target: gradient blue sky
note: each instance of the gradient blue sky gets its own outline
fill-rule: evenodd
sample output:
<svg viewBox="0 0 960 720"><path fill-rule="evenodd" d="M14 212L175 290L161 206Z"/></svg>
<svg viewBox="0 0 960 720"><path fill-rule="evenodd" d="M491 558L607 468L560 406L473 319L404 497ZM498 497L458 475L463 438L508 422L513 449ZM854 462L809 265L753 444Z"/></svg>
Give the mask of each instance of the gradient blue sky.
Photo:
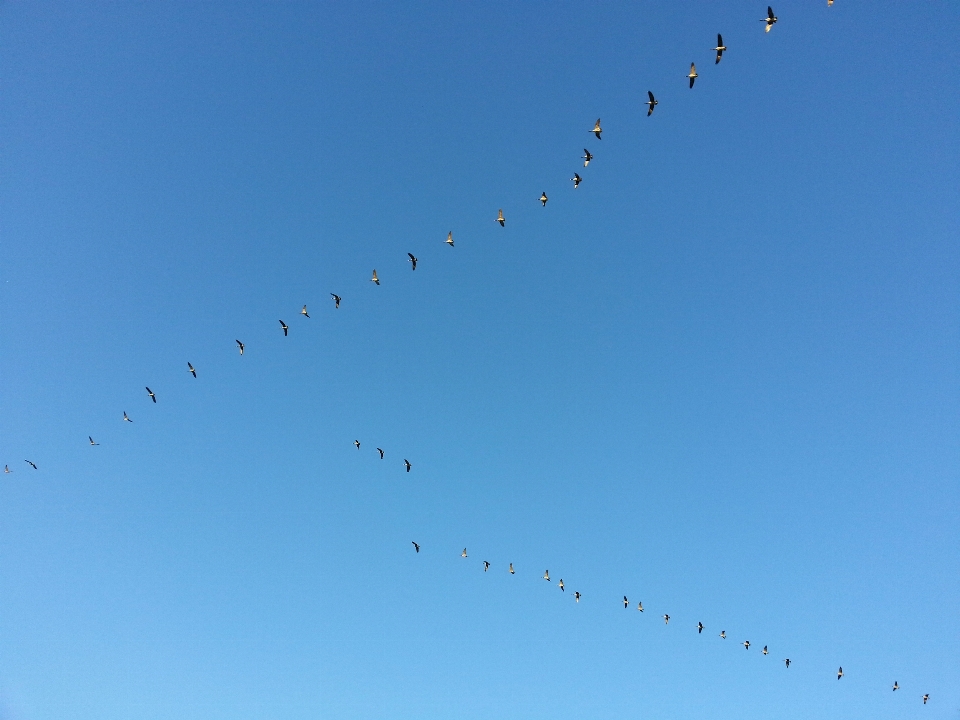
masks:
<svg viewBox="0 0 960 720"><path fill-rule="evenodd" d="M0 477L0 717L21 719L220 718L957 718L960 706L960 261L959 4L793 0L775 5L780 22L764 35L765 2L78 3L5 1L0 8L0 461L15 471ZM730 50L716 67L710 49L719 30ZM661 102L649 119L642 103L649 88ZM694 60L701 76L692 92L683 77ZM579 158L586 146L597 157L585 171ZM603 141L588 131L602 117Z"/></svg>

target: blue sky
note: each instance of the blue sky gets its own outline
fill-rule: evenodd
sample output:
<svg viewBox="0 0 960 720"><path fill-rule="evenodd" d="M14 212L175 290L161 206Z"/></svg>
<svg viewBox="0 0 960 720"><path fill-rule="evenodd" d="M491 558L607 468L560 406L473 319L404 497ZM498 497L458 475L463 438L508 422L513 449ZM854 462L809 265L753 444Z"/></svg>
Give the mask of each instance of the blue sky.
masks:
<svg viewBox="0 0 960 720"><path fill-rule="evenodd" d="M728 718L955 718L960 706L960 419L957 83L959 8L952 2L786 2L775 7L780 22L765 35L763 2L503 3L6 3L0 6L0 208L0 462L13 470L0 483L0 712L4 718ZM729 49L717 67L710 50L719 31ZM693 60L701 77L691 91L684 77ZM646 90L661 102L646 118ZM588 133L601 116L603 141Z"/></svg>

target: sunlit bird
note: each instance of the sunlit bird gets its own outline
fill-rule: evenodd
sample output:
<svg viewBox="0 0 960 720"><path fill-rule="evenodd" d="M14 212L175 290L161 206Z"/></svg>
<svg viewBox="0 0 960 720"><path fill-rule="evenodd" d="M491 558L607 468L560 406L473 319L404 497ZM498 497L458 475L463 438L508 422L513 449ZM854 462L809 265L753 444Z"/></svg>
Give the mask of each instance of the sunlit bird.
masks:
<svg viewBox="0 0 960 720"><path fill-rule="evenodd" d="M411 541L416 553L419 553L420 551L420 545L414 541Z"/></svg>
<svg viewBox="0 0 960 720"><path fill-rule="evenodd" d="M584 155L582 158L584 161L584 167L587 167L592 159L593 159L593 155L589 151L588 149L584 148Z"/></svg>
<svg viewBox="0 0 960 720"><path fill-rule="evenodd" d="M698 634L701 634L704 628L702 622L698 622Z"/></svg>
<svg viewBox="0 0 960 720"><path fill-rule="evenodd" d="M148 395L156 405L156 401L157 402L155 394L151 391L149 387L144 388L146 389Z"/></svg>
<svg viewBox="0 0 960 720"><path fill-rule="evenodd" d="M695 64L691 62L690 72L686 76L689 80L689 88L694 88L694 83L698 75L695 68Z"/></svg>
<svg viewBox="0 0 960 720"><path fill-rule="evenodd" d="M512 562L509 565L509 573L511 574L515 574L515 571Z"/></svg>
<svg viewBox="0 0 960 720"><path fill-rule="evenodd" d="M454 242L452 234L452 230L448 232L448 236L445 242L449 245L449 246L454 247Z"/></svg>
<svg viewBox="0 0 960 720"><path fill-rule="evenodd" d="M843 670L841 665L838 669L837 676L838 681L840 679L844 676Z"/></svg>
<svg viewBox="0 0 960 720"><path fill-rule="evenodd" d="M375 449L378 451L381 460L384 459L384 451L380 448L379 447Z"/></svg>
<svg viewBox="0 0 960 720"><path fill-rule="evenodd" d="M768 649L766 645L765 645L762 650L762 654L765 655L769 654L768 653Z"/></svg>
<svg viewBox="0 0 960 720"><path fill-rule="evenodd" d="M375 283L375 284L379 286L380 284L376 269L374 269L372 273L372 276L370 281Z"/></svg>
<svg viewBox="0 0 960 720"><path fill-rule="evenodd" d="M574 188L577 189L582 180L581 175L580 177L578 173L575 173L574 177L572 178L571 179L574 184Z"/></svg>
<svg viewBox="0 0 960 720"><path fill-rule="evenodd" d="M461 557L466 558L468 557L467 550L467 548L464 548L461 554Z"/></svg>
<svg viewBox="0 0 960 720"><path fill-rule="evenodd" d="M411 262L412 266L412 270L415 271L418 260L417 259L413 254L408 252L408 261Z"/></svg>
<svg viewBox="0 0 960 720"><path fill-rule="evenodd" d="M100 444L96 442L95 442L91 436L88 436L89 444L92 446L96 446Z"/></svg>
<svg viewBox="0 0 960 720"><path fill-rule="evenodd" d="M659 104L654 95L651 91L648 91L648 101L645 103L648 105L648 109L647 116L649 117L654 111L655 106Z"/></svg>
<svg viewBox="0 0 960 720"><path fill-rule="evenodd" d="M484 572L487 572L490 566L490 563L487 561L483 561L484 568Z"/></svg>
<svg viewBox="0 0 960 720"><path fill-rule="evenodd" d="M38 469L36 464L33 462L29 460L25 460L25 462L29 464L34 470L37 470Z"/></svg>
<svg viewBox="0 0 960 720"><path fill-rule="evenodd" d="M304 305L301 310L300 313L301 314L307 318L309 318L310 317L307 310L307 305Z"/></svg>
<svg viewBox="0 0 960 720"><path fill-rule="evenodd" d="M497 222L503 227L505 226L505 220L504 218L502 209L499 209L498 214L496 221Z"/></svg>
<svg viewBox="0 0 960 720"><path fill-rule="evenodd" d="M242 357L244 350L244 345L241 341L237 340L235 340L239 350L239 353Z"/></svg>
<svg viewBox="0 0 960 720"><path fill-rule="evenodd" d="M551 580L550 579L548 570L546 570L544 576L543 574L543 579L547 581Z"/></svg>
<svg viewBox="0 0 960 720"><path fill-rule="evenodd" d="M892 689L894 692L898 690L899 688L898 682L896 681L895 681L892 687Z"/></svg>
<svg viewBox="0 0 960 720"><path fill-rule="evenodd" d="M726 637L725 630L722 630L719 636L722 639L726 639Z"/></svg>
<svg viewBox="0 0 960 720"><path fill-rule="evenodd" d="M539 199L544 207L547 204L548 198L545 192L543 192Z"/></svg>
<svg viewBox="0 0 960 720"><path fill-rule="evenodd" d="M773 13L772 7L768 6L767 17L760 21L766 23L765 28L765 32L769 32L772 27L778 20L777 16Z"/></svg>
<svg viewBox="0 0 960 720"><path fill-rule="evenodd" d="M716 53L715 64L718 64L721 60L723 52L727 50L726 46L723 44L722 35L718 33L717 38L717 46L713 49Z"/></svg>
<svg viewBox="0 0 960 720"><path fill-rule="evenodd" d="M279 320L280 325L285 337L288 336L288 326L281 320Z"/></svg>
<svg viewBox="0 0 960 720"><path fill-rule="evenodd" d="M8 467L10 466L6 465L5 465L4 469L4 473L7 474L14 472Z"/></svg>
<svg viewBox="0 0 960 720"><path fill-rule="evenodd" d="M637 610L640 612L644 612L643 605L642 607L642 602L638 602L638 605Z"/></svg>
<svg viewBox="0 0 960 720"><path fill-rule="evenodd" d="M558 584L558 586L561 590L565 592L564 585L562 578L561 578Z"/></svg>
<svg viewBox="0 0 960 720"><path fill-rule="evenodd" d="M123 413L123 420L127 422L133 422L129 417L125 411Z"/></svg>
<svg viewBox="0 0 960 720"><path fill-rule="evenodd" d="M406 472L410 472L412 467L411 463L408 460L404 459L404 463L406 470Z"/></svg>
<svg viewBox="0 0 960 720"><path fill-rule="evenodd" d="M598 118L593 129L591 130L595 135L598 139L602 139L601 136L602 131L600 118Z"/></svg>
<svg viewBox="0 0 960 720"><path fill-rule="evenodd" d="M333 293L330 293L331 296L335 303L335 309L339 309L341 301L341 297Z"/></svg>
<svg viewBox="0 0 960 720"><path fill-rule="evenodd" d="M196 378L197 374L195 369L190 362L187 363L188 369L188 373L189 371L192 375L192 376Z"/></svg>

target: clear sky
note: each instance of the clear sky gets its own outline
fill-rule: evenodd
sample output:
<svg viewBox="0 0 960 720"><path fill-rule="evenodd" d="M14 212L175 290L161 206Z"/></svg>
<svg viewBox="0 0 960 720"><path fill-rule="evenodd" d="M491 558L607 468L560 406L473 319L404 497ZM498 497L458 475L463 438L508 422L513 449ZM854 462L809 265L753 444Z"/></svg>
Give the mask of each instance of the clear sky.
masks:
<svg viewBox="0 0 960 720"><path fill-rule="evenodd" d="M0 462L14 471L0 476L0 717L11 719L582 718L957 718L960 701L960 93L960 5L949 1L786 0L771 33L763 33L764 2L508 2L94 3L4 1L0 16ZM713 64L717 31L730 49ZM700 76L691 91L685 77L693 60ZM660 101L646 118L646 90ZM588 132L602 118L602 141Z"/></svg>

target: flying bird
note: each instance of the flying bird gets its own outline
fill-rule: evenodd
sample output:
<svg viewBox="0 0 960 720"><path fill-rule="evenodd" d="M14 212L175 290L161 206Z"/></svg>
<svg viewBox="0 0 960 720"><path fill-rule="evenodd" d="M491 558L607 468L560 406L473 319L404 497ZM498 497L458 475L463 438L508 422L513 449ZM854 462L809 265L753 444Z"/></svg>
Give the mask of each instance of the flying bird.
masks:
<svg viewBox="0 0 960 720"><path fill-rule="evenodd" d="M379 286L380 282L377 275L376 269L374 269L372 275L372 277L370 281L373 282Z"/></svg>
<svg viewBox="0 0 960 720"><path fill-rule="evenodd" d="M767 17L761 20L761 21L766 23L765 30L768 33L772 27L778 20L773 11L772 7L768 6Z"/></svg>
<svg viewBox="0 0 960 720"><path fill-rule="evenodd" d="M502 209L499 209L498 214L498 218L495 220L503 227L505 226L505 222Z"/></svg>
<svg viewBox="0 0 960 720"><path fill-rule="evenodd" d="M375 449L379 452L380 458L381 460L384 459L384 451L380 448L379 447Z"/></svg>
<svg viewBox="0 0 960 720"><path fill-rule="evenodd" d="M128 416L126 412L124 410L123 415L123 420L129 422L133 422Z"/></svg>
<svg viewBox="0 0 960 720"><path fill-rule="evenodd" d="M149 387L145 387L148 394L152 400L156 405L156 401L157 402L155 394L151 391Z"/></svg>
<svg viewBox="0 0 960 720"><path fill-rule="evenodd" d="M646 104L648 105L648 109L647 116L649 117L654 111L655 106L659 104L654 95L651 91L648 91L648 100Z"/></svg>
<svg viewBox="0 0 960 720"><path fill-rule="evenodd" d="M410 472L412 466L410 462L408 460L404 459L404 463L406 470L406 472Z"/></svg>
<svg viewBox="0 0 960 720"><path fill-rule="evenodd" d="M577 602L578 603L581 596L581 595L579 591L575 591L574 595L576 603Z"/></svg>
<svg viewBox="0 0 960 720"><path fill-rule="evenodd" d="M722 639L726 639L725 630L722 630L719 637Z"/></svg>
<svg viewBox="0 0 960 720"><path fill-rule="evenodd" d="M843 671L842 666L840 666L837 673L837 680L841 679L844 675Z"/></svg>
<svg viewBox="0 0 960 720"><path fill-rule="evenodd" d="M415 271L418 260L417 259L413 254L408 252L408 256L409 260L407 261L411 262L412 266L412 270Z"/></svg>
<svg viewBox="0 0 960 720"><path fill-rule="evenodd" d="M420 545L414 541L411 541L416 553L419 553L420 551Z"/></svg>
<svg viewBox="0 0 960 720"><path fill-rule="evenodd" d="M698 622L698 634L701 634L704 628L702 622Z"/></svg>
<svg viewBox="0 0 960 720"><path fill-rule="evenodd" d="M288 336L288 326L281 320L279 320L280 325L285 337Z"/></svg>
<svg viewBox="0 0 960 720"><path fill-rule="evenodd" d="M355 440L354 443L357 449L359 450L360 448L360 442L359 440Z"/></svg>
<svg viewBox="0 0 960 720"><path fill-rule="evenodd" d="M723 52L727 50L726 46L723 44L722 35L718 33L717 38L717 46L713 49L716 53L715 64L718 64L721 60Z"/></svg>
<svg viewBox="0 0 960 720"><path fill-rule="evenodd" d="M899 688L898 682L896 681L895 681L892 687L892 689L894 692L898 690Z"/></svg>
<svg viewBox="0 0 960 720"><path fill-rule="evenodd" d="M235 340L235 341L238 346L239 350L239 353L242 357L244 350L244 345L241 341L237 340Z"/></svg>
<svg viewBox="0 0 960 720"><path fill-rule="evenodd" d="M550 580L549 576L549 572L547 569L543 577L546 581L548 581Z"/></svg>
<svg viewBox="0 0 960 720"><path fill-rule="evenodd" d="M4 473L7 474L13 472L9 467L8 465L5 465L4 469Z"/></svg>
<svg viewBox="0 0 960 720"><path fill-rule="evenodd" d="M692 63L691 64L690 72L686 75L689 79L689 86L692 90L695 81L698 76L696 72L695 65L696 64Z"/></svg>
<svg viewBox="0 0 960 720"><path fill-rule="evenodd" d="M765 655L769 654L768 653L768 649L766 645L765 645L762 650L762 654Z"/></svg>
<svg viewBox="0 0 960 720"><path fill-rule="evenodd" d="M96 442L95 442L91 436L88 436L88 439L91 446L96 446L100 444Z"/></svg>
<svg viewBox="0 0 960 720"><path fill-rule="evenodd" d="M593 159L593 155L589 151L588 149L584 148L584 152L585 154L582 159L584 159L584 167L587 167L592 159Z"/></svg>
<svg viewBox="0 0 960 720"><path fill-rule="evenodd" d="M544 191L539 199L544 207L545 207L546 204L548 200L548 198L545 192Z"/></svg>
<svg viewBox="0 0 960 720"><path fill-rule="evenodd" d="M624 596L623 599L624 608L627 609L629 605L629 602L627 596Z"/></svg>
<svg viewBox="0 0 960 720"><path fill-rule="evenodd" d="M749 640L747 640L742 643L747 651L748 649L749 651L750 644L751 644Z"/></svg>
<svg viewBox="0 0 960 720"><path fill-rule="evenodd" d="M25 462L29 464L32 468L36 470L38 469L35 463L29 460L25 460Z"/></svg>
<svg viewBox="0 0 960 720"><path fill-rule="evenodd" d="M452 235L452 230L448 232L448 236L445 242L446 242L449 246L454 247L454 241Z"/></svg>
<svg viewBox="0 0 960 720"><path fill-rule="evenodd" d="M564 588L564 584L562 578L561 578L558 584L558 586L561 590L561 591L565 592Z"/></svg>
<svg viewBox="0 0 960 720"><path fill-rule="evenodd" d="M466 548L464 548L461 554L461 557L466 558L468 557Z"/></svg>
<svg viewBox="0 0 960 720"><path fill-rule="evenodd" d="M484 568L484 572L487 572L490 566L490 563L487 561L483 561Z"/></svg>
<svg viewBox="0 0 960 720"><path fill-rule="evenodd" d="M791 660L788 658L785 659L785 664L786 668L789 668L791 663Z"/></svg>
<svg viewBox="0 0 960 720"><path fill-rule="evenodd" d="M188 372L190 372L196 379L197 375L195 369L190 362L187 363L188 368Z"/></svg>
<svg viewBox="0 0 960 720"><path fill-rule="evenodd" d="M591 130L595 135L598 139L602 139L601 136L602 131L600 118L598 118L593 129Z"/></svg>
<svg viewBox="0 0 960 720"><path fill-rule="evenodd" d="M333 293L330 293L331 296L335 303L335 309L339 309L341 301L341 297Z"/></svg>
<svg viewBox="0 0 960 720"><path fill-rule="evenodd" d="M509 573L511 574L515 574L515 573L512 562L509 565Z"/></svg>
<svg viewBox="0 0 960 720"><path fill-rule="evenodd" d="M300 313L301 314L308 318L310 317L307 310L307 305L304 305L301 310ZM337 305L339 305L339 298L334 297L337 301Z"/></svg>
<svg viewBox="0 0 960 720"><path fill-rule="evenodd" d="M637 610L640 612L644 612L644 610L642 606L642 602L638 602L638 606Z"/></svg>
<svg viewBox="0 0 960 720"><path fill-rule="evenodd" d="M582 180L578 173L575 173L574 177L572 178L571 179L574 184L574 188L577 189Z"/></svg>
<svg viewBox="0 0 960 720"><path fill-rule="evenodd" d="M832 6L834 2L834 0L827 0L827 2L828 6Z"/></svg>
<svg viewBox="0 0 960 720"><path fill-rule="evenodd" d="M922 697L923 704L926 705L929 699L929 694L924 694Z"/></svg>
<svg viewBox="0 0 960 720"><path fill-rule="evenodd" d="M670 619L670 616L667 614L665 614L662 616L665 622L665 624L668 624Z"/></svg>

